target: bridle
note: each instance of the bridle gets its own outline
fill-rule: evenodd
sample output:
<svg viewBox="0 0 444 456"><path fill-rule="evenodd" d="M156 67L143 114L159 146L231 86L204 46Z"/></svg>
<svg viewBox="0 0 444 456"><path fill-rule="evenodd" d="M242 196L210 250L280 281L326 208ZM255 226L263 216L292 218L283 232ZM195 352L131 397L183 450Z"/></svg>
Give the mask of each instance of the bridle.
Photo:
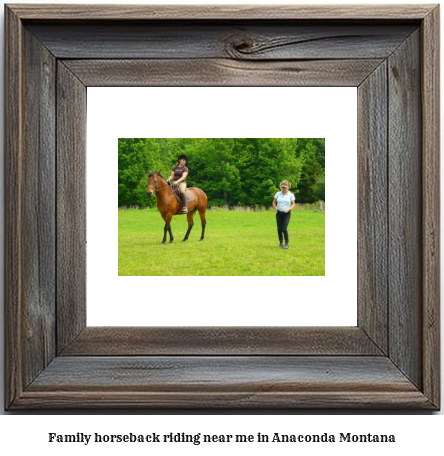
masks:
<svg viewBox="0 0 444 456"><path fill-rule="evenodd" d="M170 186L167 184L165 187L159 188L158 189L159 181L158 179L156 182L156 187L152 186L154 185L150 185L149 184L148 189L151 188L154 190L154 193L158 193L157 192L162 190ZM148 176L149 177L150 177L156 173L153 173ZM160 174L159 176L163 179L163 178Z"/></svg>

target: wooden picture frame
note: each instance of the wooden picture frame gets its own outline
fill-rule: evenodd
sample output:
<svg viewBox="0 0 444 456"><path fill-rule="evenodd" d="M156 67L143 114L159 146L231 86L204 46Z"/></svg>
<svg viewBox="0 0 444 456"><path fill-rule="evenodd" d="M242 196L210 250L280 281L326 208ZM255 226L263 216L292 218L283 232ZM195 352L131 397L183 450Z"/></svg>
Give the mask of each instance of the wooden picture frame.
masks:
<svg viewBox="0 0 444 456"><path fill-rule="evenodd" d="M382 408L438 410L440 406L439 297L439 7L435 5L383 6L379 5L242 7L35 5L6 5L6 396L6 409L77 408ZM219 85L358 86L358 327L270 328L245 327L195 328L100 328L86 327L85 190L86 86Z"/></svg>

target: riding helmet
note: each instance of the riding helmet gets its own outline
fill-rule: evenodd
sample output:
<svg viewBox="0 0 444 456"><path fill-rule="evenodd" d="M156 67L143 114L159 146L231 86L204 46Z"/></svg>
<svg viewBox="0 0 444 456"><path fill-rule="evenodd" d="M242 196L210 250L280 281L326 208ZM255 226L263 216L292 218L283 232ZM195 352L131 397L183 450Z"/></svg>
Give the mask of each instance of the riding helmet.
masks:
<svg viewBox="0 0 444 456"><path fill-rule="evenodd" d="M187 158L186 155L182 154L180 156L179 154L178 161L180 161L181 159L185 159L187 162Z"/></svg>

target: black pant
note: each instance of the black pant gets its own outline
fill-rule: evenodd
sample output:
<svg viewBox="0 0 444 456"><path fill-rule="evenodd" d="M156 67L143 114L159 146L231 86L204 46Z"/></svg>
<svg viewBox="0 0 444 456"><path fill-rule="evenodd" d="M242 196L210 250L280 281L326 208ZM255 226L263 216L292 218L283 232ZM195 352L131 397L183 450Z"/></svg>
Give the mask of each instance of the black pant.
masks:
<svg viewBox="0 0 444 456"><path fill-rule="evenodd" d="M291 213L291 211L287 212L287 213L279 211L276 214L277 227L279 240L281 242L283 242L283 236L285 239L285 243L288 244L289 240L287 228L290 221Z"/></svg>

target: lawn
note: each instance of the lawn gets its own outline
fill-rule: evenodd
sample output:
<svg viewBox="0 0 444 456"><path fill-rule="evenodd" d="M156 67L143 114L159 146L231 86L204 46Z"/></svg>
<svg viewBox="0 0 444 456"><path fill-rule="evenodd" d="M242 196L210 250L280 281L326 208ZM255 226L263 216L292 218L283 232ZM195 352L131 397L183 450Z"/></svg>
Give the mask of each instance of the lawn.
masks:
<svg viewBox="0 0 444 456"><path fill-rule="evenodd" d="M199 242L201 231L200 219L198 213L194 219L195 224L187 242L181 242L187 230L186 216L174 216L171 226L175 242L161 245L164 223L157 209L127 209L119 211L119 276L313 276L325 275L325 213L308 210L293 210L289 226L290 248L286 250L278 248L278 243L275 215L274 211L254 212L208 210L205 240Z"/></svg>

